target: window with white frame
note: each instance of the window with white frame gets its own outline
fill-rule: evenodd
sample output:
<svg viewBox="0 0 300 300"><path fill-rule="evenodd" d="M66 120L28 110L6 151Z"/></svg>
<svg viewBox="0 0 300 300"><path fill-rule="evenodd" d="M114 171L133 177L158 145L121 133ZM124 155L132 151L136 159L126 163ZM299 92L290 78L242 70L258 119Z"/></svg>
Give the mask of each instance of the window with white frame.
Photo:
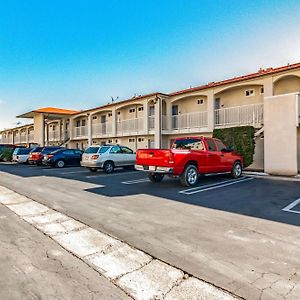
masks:
<svg viewBox="0 0 300 300"><path fill-rule="evenodd" d="M202 105L204 104L204 100L202 99L198 99L197 102L197 104Z"/></svg>
<svg viewBox="0 0 300 300"><path fill-rule="evenodd" d="M245 90L245 95L246 97L250 97L255 95L255 93L254 89L247 89L249 90Z"/></svg>

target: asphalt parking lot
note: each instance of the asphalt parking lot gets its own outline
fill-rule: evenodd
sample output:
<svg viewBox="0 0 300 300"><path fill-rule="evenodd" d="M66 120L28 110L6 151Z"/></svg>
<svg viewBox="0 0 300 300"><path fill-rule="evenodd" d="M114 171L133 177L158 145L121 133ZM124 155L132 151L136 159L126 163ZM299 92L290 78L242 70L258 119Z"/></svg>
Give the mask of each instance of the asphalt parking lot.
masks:
<svg viewBox="0 0 300 300"><path fill-rule="evenodd" d="M259 299L263 293L265 299L288 299L287 295L291 289L291 282L296 282L292 293L299 292L300 298L300 260L300 226L300 182L255 178L247 176L234 180L225 175L209 176L202 177L196 188L183 188L178 180L166 177L161 183L151 183L145 174L137 171L120 170L108 175L102 172L92 173L80 167L73 167L61 169L11 164L0 164L0 184L47 205L91 226L115 236L156 257L246 299ZM273 285L278 281L286 287L279 290ZM261 274L273 274L270 278Z"/></svg>

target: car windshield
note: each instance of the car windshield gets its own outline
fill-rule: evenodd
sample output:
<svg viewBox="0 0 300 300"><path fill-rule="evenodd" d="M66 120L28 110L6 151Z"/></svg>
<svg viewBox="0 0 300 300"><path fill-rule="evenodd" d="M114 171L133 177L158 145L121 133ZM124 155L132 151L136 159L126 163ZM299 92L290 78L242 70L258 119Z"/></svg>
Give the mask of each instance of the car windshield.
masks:
<svg viewBox="0 0 300 300"><path fill-rule="evenodd" d="M32 149L28 148L16 148L13 153L15 155L26 155L30 153Z"/></svg>

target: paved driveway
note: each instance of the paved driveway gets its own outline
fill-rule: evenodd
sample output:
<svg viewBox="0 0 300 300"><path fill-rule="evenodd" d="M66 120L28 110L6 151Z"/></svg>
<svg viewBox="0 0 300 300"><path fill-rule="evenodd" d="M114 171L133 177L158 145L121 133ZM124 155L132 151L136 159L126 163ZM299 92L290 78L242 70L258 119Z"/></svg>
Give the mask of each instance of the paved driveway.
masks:
<svg viewBox="0 0 300 300"><path fill-rule="evenodd" d="M294 182L245 177L235 181L225 176L203 177L196 188L191 189L182 187L177 180L168 178L157 184L150 183L144 173L120 170L110 176L101 172L93 173L81 168L52 169L29 166L0 164L0 185L6 186L60 211L93 227L111 234L156 257L231 292L247 299L294 299L300 298L300 259L300 213L300 206L297 201L300 197L300 182Z"/></svg>

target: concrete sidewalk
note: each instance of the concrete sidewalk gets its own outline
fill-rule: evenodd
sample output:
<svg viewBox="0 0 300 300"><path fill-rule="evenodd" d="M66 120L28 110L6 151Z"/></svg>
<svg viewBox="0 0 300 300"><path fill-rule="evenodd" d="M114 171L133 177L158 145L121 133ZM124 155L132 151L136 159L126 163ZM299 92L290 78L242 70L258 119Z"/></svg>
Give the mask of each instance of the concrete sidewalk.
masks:
<svg viewBox="0 0 300 300"><path fill-rule="evenodd" d="M22 220L0 203L0 299L10 300L21 299L56 299L120 299L129 299L126 294L116 287L105 278L74 256L66 251L52 240Z"/></svg>

